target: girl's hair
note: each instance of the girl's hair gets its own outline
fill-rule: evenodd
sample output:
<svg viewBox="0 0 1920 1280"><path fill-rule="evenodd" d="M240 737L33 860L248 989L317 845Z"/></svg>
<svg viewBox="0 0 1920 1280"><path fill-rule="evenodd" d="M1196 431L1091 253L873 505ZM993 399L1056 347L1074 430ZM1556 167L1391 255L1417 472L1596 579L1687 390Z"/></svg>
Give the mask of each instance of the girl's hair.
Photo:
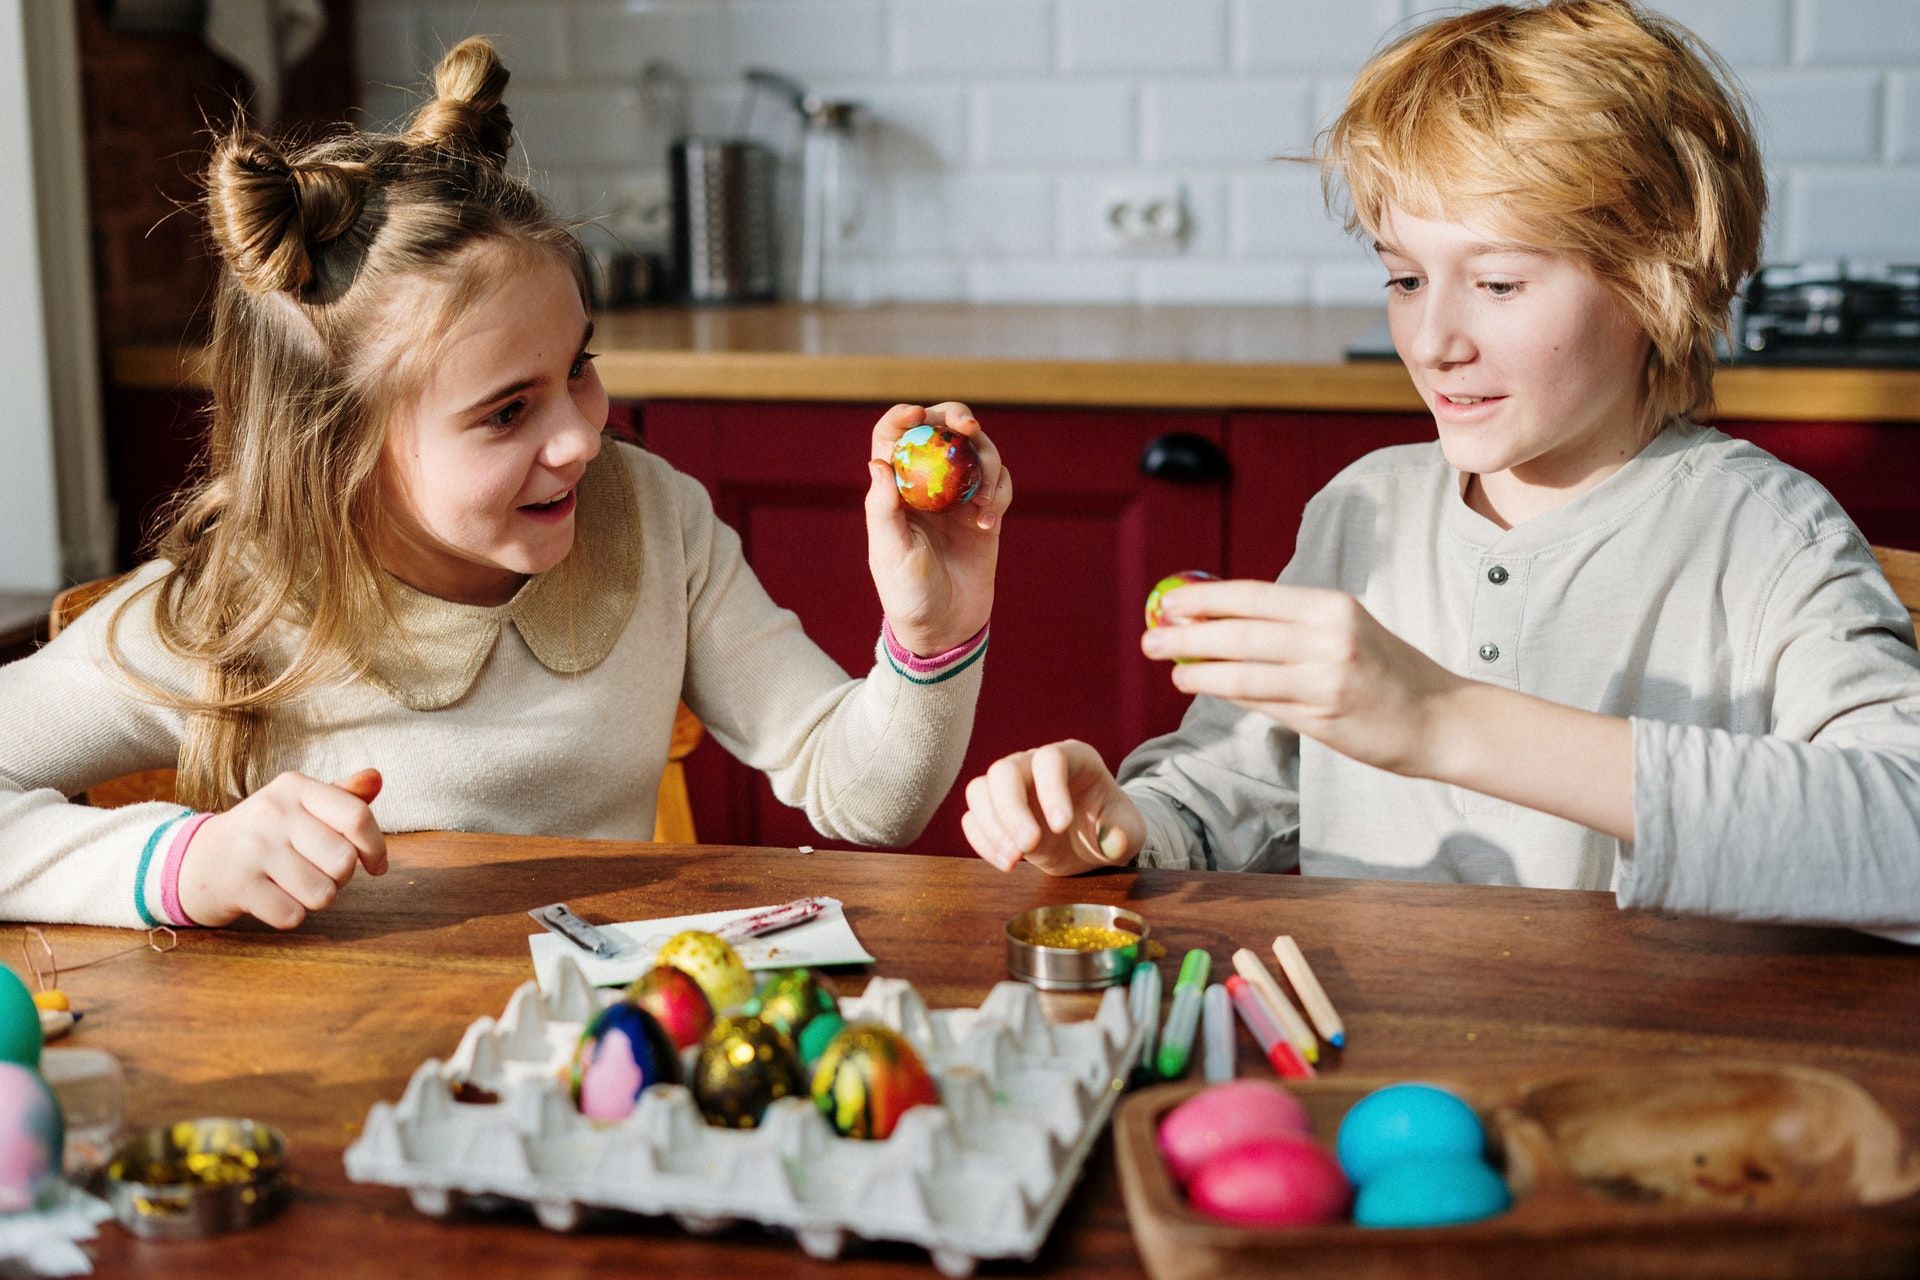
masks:
<svg viewBox="0 0 1920 1280"><path fill-rule="evenodd" d="M1628 0L1553 0L1537 7L1498 5L1438 21L1400 39L1366 64L1351 90L1345 110L1320 140L1318 155L1331 206L1336 180L1343 177L1351 198L1346 227L1378 236L1388 203L1418 217L1476 223L1581 262L1612 292L1650 337L1644 426L1650 436L1674 416L1711 409L1714 333L1724 330L1737 285L1757 267L1766 195L1764 172L1747 114L1726 65L1690 32Z"/></svg>
<svg viewBox="0 0 1920 1280"><path fill-rule="evenodd" d="M202 673L198 697L172 696L136 680L146 693L189 713L178 762L180 802L199 809L225 808L262 782L272 709L362 665L390 610L374 547L382 516L377 464L389 419L417 391L451 322L498 280L499 253L545 255L568 266L585 296L584 252L526 184L503 167L513 136L503 97L509 74L488 42L477 37L452 48L435 69L433 96L396 135L350 129L305 146L284 145L237 126L216 143L206 175L206 215L222 264L214 310L210 357L213 403L204 479L180 496L156 552L172 566L155 584L155 625L160 643ZM295 622L290 643L275 628L284 618Z"/></svg>

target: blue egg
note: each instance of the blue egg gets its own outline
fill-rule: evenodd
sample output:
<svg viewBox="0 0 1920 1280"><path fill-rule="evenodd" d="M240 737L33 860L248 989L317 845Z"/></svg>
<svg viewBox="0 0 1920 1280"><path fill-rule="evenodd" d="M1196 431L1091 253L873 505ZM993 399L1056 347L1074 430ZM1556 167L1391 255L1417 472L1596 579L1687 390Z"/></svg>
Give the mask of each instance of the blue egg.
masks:
<svg viewBox="0 0 1920 1280"><path fill-rule="evenodd" d="M1373 1175L1411 1155L1452 1155L1477 1158L1485 1146L1483 1125L1471 1107L1451 1092L1426 1084L1395 1084L1370 1093L1351 1108L1341 1122L1337 1137L1337 1156L1344 1171L1355 1185L1365 1184Z"/></svg>
<svg viewBox="0 0 1920 1280"><path fill-rule="evenodd" d="M1442 1226L1476 1221L1506 1211L1511 1205L1510 1191L1498 1173L1477 1157L1458 1155L1414 1155L1381 1170L1362 1186L1354 1206L1353 1220L1360 1226L1379 1228L1404 1228Z"/></svg>

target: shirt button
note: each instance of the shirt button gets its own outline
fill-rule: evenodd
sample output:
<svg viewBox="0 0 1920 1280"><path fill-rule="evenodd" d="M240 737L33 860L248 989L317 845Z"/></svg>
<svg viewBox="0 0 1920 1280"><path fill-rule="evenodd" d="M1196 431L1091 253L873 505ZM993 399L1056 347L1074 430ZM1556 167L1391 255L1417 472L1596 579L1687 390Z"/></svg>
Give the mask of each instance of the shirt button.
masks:
<svg viewBox="0 0 1920 1280"><path fill-rule="evenodd" d="M1487 578L1493 585L1500 585L1505 583L1509 576L1508 572L1504 567L1496 565L1487 570Z"/></svg>
<svg viewBox="0 0 1920 1280"><path fill-rule="evenodd" d="M1481 645L1478 651L1479 656L1483 661L1491 663L1497 660L1501 654L1497 645L1489 642Z"/></svg>

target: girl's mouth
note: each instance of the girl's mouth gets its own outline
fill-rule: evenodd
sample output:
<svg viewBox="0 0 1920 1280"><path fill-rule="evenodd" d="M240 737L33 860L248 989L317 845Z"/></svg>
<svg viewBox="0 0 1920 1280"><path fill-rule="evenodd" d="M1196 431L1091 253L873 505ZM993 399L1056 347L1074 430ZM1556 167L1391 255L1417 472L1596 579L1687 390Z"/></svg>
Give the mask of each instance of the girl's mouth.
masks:
<svg viewBox="0 0 1920 1280"><path fill-rule="evenodd" d="M562 520L573 512L576 502L576 490L571 488L549 500L539 503L526 504L518 508L521 513L539 521L553 523Z"/></svg>

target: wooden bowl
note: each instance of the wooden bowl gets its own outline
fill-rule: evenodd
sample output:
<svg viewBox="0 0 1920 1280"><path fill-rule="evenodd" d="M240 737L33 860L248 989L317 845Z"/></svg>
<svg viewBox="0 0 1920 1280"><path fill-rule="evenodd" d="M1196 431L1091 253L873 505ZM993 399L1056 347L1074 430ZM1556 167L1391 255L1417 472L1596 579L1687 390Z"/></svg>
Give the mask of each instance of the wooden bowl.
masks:
<svg viewBox="0 0 1920 1280"><path fill-rule="evenodd" d="M1689 1062L1600 1069L1538 1078L1435 1079L1474 1106L1488 1129L1490 1161L1506 1176L1516 1204L1504 1215L1453 1227L1385 1230L1342 1224L1308 1228L1249 1228L1220 1223L1190 1208L1156 1144L1159 1122L1171 1108L1206 1086L1197 1082L1152 1086L1124 1100L1116 1114L1115 1149L1136 1244L1154 1280L1285 1275L1363 1280L1379 1277L1605 1280L1626 1276L1705 1280L1804 1277L1838 1280L1920 1277L1920 1158L1903 1149L1898 1126L1862 1088L1840 1075L1808 1068L1737 1062ZM1323 1077L1284 1083L1307 1108L1316 1138L1330 1149L1349 1106L1393 1078Z"/></svg>

